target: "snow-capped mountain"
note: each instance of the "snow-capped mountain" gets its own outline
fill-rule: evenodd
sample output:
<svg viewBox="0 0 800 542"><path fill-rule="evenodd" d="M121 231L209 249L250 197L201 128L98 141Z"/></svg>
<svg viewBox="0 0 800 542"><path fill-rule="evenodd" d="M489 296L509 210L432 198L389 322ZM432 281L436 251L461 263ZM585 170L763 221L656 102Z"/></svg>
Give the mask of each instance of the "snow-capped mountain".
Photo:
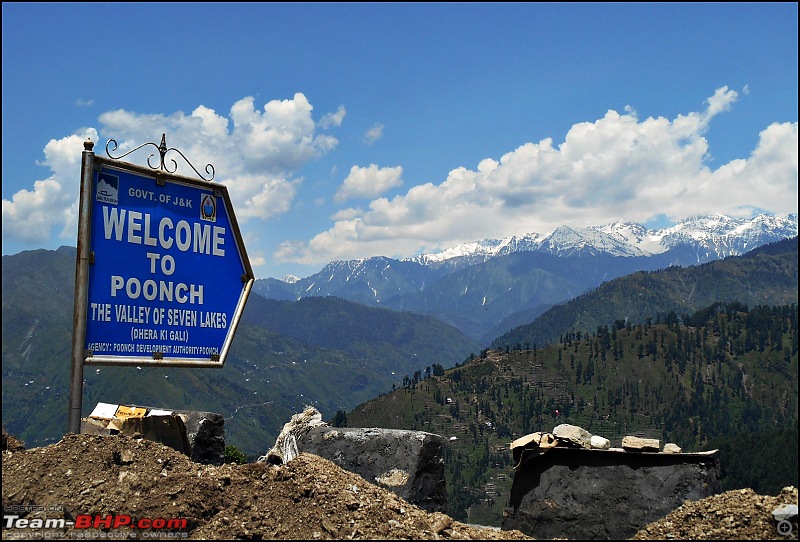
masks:
<svg viewBox="0 0 800 542"><path fill-rule="evenodd" d="M405 259L425 265L458 258L480 259L484 261L492 257L522 251L544 252L561 256L605 254L627 257L656 255L678 248L690 249L696 254L698 263L741 254L767 243L796 236L798 232L798 219L796 213L781 217L764 214L751 218L734 218L718 214L710 216L688 218L671 227L659 230L648 229L639 224L618 222L605 225L582 228L562 226L547 234L532 233L500 239L487 239L464 244L433 254L428 254Z"/></svg>
<svg viewBox="0 0 800 542"><path fill-rule="evenodd" d="M798 235L798 218L796 214L779 217L763 214L751 219L736 219L721 215L702 217L694 217L683 221L670 228L663 230L664 234L659 243L668 250L681 245L694 245L700 249L705 249L704 253L698 252L699 256L705 259L712 259L743 254L759 246L783 238L790 238Z"/></svg>
<svg viewBox="0 0 800 542"><path fill-rule="evenodd" d="M739 256L757 247L799 235L797 214L782 217L766 215L743 219L719 215L689 218L669 228L654 231L636 223L617 223L583 228L562 226L547 234L532 233L513 237L470 242L436 253L399 260L383 257L331 262L318 273L302 279L259 279L253 290L264 297L287 300L318 296L334 296L370 305L432 315L456 327L471 338L482 340L485 336L530 321L554 304L562 303L609 280L639 271L653 271L671 266L696 265L731 256Z"/></svg>

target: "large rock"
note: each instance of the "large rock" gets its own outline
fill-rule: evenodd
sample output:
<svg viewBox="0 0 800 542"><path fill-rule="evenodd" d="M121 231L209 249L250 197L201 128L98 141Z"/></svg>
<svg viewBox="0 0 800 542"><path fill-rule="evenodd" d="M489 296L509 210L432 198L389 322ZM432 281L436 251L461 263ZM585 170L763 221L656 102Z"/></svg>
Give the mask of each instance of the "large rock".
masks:
<svg viewBox="0 0 800 542"><path fill-rule="evenodd" d="M772 515L775 521L796 521L798 516L798 504L784 504L772 511Z"/></svg>
<svg viewBox="0 0 800 542"><path fill-rule="evenodd" d="M720 491L718 452L687 454L637 453L618 451L555 447L542 454L526 456L515 472L509 501L504 512L503 529L517 529L537 539L628 539L641 528L673 511L687 500L700 500Z"/></svg>
<svg viewBox="0 0 800 542"><path fill-rule="evenodd" d="M187 437L191 450L189 454L193 461L205 464L221 465L224 461L225 453L225 437L224 418L221 414L202 411L188 411L178 410L173 413L181 418L186 428Z"/></svg>
<svg viewBox="0 0 800 542"><path fill-rule="evenodd" d="M444 471L443 449L445 441L443 437L428 432L374 428L336 428L323 423L316 409L308 408L302 413L293 416L291 421L285 425L274 446L267 454L259 458L259 462L284 463L303 452L314 454L334 462L341 467L360 476L371 483L384 487L411 503L430 511L445 511L447 504L446 485Z"/></svg>

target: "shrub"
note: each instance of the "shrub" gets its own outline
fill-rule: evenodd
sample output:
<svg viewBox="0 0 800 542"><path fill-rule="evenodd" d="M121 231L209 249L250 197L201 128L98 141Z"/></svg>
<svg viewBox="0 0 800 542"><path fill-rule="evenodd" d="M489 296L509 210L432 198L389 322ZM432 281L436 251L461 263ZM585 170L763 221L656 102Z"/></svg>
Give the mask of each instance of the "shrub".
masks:
<svg viewBox="0 0 800 542"><path fill-rule="evenodd" d="M246 455L233 445L227 445L225 448L224 459L224 463L243 464L247 463L247 459Z"/></svg>

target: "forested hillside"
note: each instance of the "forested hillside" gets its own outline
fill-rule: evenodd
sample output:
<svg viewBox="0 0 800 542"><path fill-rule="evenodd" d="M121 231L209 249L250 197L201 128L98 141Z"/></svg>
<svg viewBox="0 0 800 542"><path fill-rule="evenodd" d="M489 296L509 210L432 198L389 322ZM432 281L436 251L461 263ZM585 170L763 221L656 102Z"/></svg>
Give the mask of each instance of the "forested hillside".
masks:
<svg viewBox="0 0 800 542"><path fill-rule="evenodd" d="M226 439L253 458L266 452L291 416L311 404L329 418L339 409L348 409L392 388L404 375L436 362L450 368L481 348L452 327L428 316L397 312L333 298L310 298L295 302L268 300L253 293L248 301L224 368L84 366L83 415L87 416L98 402L152 406L170 409L210 411L225 416ZM30 446L39 446L59 440L66 431L70 382L73 300L76 248L62 246L58 251L38 250L3 257L2 322L2 399L4 428Z"/></svg>
<svg viewBox="0 0 800 542"><path fill-rule="evenodd" d="M796 303L798 298L798 237L756 248L746 254L689 267L671 267L656 271L642 271L612 280L563 304L554 306L535 320L500 336L491 342L491 348L504 348L508 345L543 345L558 341L559 336L568 331L592 332L600 325L610 325L617 320L640 322L673 312L681 314L694 312L719 301L737 301L751 306Z"/></svg>
<svg viewBox="0 0 800 542"><path fill-rule="evenodd" d="M787 485L797 485L798 351L797 304L772 307L717 303L692 314L680 315L675 313L634 325L618 319L612 326L600 326L590 333L564 333L557 343L541 349L526 345L487 351L440 376L408 378L403 388L359 406L345 417L349 426L377 426L430 431L448 438L446 464L451 512L455 517L498 526L513 474L509 444L514 439L534 431L550 431L560 423L574 424L608 438L618 447L624 435L641 435L679 444L685 452L721 448L725 487L748 487L772 494ZM761 464L760 469L746 470L740 465Z"/></svg>

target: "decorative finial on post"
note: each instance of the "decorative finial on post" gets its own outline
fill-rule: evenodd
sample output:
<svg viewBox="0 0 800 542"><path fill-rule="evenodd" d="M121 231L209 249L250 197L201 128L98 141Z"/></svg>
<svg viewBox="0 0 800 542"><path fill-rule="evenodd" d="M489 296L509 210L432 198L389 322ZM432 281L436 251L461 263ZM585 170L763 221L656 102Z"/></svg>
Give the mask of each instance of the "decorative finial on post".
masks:
<svg viewBox="0 0 800 542"><path fill-rule="evenodd" d="M94 142L92 142L90 138L86 138L88 139L83 143L84 147L84 150L88 151L92 151L93 150Z"/></svg>
<svg viewBox="0 0 800 542"><path fill-rule="evenodd" d="M210 177L206 178L196 169L180 150L173 148L168 148L166 142L165 134L163 133L160 145L151 142L143 144L120 156L116 157L111 155L111 151L116 151L118 147L117 141L113 139L109 139L106 145L106 153L111 159L118 160L130 154L143 147L150 145L158 149L160 156L160 165L152 165L150 161L154 154L148 156L147 163L150 168L155 170L160 169L169 173L175 173L178 165L174 159L170 159L172 166L171 170L165 162L165 156L168 152L173 151L177 152L195 172L200 178L206 181L213 180L215 173L215 169L210 163L206 165L205 170ZM108 149L111 145L111 150Z"/></svg>
<svg viewBox="0 0 800 542"><path fill-rule="evenodd" d="M165 156L168 150L166 143L165 137L165 133L162 133L162 137L160 145L158 147L161 159L161 168L166 170L164 163Z"/></svg>

